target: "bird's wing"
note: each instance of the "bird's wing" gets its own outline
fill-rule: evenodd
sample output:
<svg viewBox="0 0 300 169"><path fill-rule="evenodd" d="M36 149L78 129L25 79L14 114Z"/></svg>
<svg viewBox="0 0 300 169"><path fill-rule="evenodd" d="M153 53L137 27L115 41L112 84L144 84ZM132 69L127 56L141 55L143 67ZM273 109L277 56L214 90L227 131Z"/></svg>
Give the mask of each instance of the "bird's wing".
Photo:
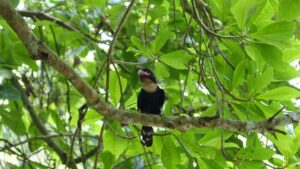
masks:
<svg viewBox="0 0 300 169"><path fill-rule="evenodd" d="M160 105L160 107L161 109L165 101L165 93L163 89L160 89L160 98L159 96L160 102L159 101Z"/></svg>
<svg viewBox="0 0 300 169"><path fill-rule="evenodd" d="M144 104L144 99L143 98L144 92L141 90L138 95L137 104L137 109L141 112L143 108L145 103Z"/></svg>

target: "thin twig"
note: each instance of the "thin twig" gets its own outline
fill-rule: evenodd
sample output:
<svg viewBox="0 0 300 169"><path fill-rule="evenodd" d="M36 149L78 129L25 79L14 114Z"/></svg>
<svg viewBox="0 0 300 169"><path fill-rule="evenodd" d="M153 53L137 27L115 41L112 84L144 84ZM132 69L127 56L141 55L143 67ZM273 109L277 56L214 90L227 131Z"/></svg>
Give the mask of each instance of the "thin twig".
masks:
<svg viewBox="0 0 300 169"><path fill-rule="evenodd" d="M143 146L144 155L146 159L146 161L148 165L150 168L151 169L152 169L151 164L150 166L150 161L147 155L148 153L146 150L145 145L141 144L142 148ZM138 127L134 126L134 127L136 130L138 134L139 138L141 138L140 131Z"/></svg>
<svg viewBox="0 0 300 169"><path fill-rule="evenodd" d="M48 15L42 12L32 11L28 11L20 10L17 12L23 16L30 17L35 17L41 20L47 20L52 22L64 28L69 30L78 32L82 34L86 39L99 43L100 41L97 39L93 37L88 34L84 33L84 32L77 28L72 25L66 23L66 22L54 17Z"/></svg>
<svg viewBox="0 0 300 169"><path fill-rule="evenodd" d="M136 0L131 0L130 4L129 5L121 19L120 23L119 23L114 35L113 34L113 39L109 48L107 56L108 61L107 59L106 76L106 89L105 100L107 103L108 99L109 88L110 70L110 66L111 62L113 65L113 54L115 46L116 43L121 30L123 27L128 17L129 17L130 11L134 5L135 1Z"/></svg>
<svg viewBox="0 0 300 169"><path fill-rule="evenodd" d="M29 143L36 140L44 140L57 138L64 137L68 137L73 136L73 133L60 133L56 134L46 135L41 136L37 136L25 139L25 140L17 142L18 143L13 143L9 146L7 148L20 146L20 145L24 144ZM83 137L94 138L96 138L96 136L87 135L83 135ZM0 141L4 141L6 139L1 139L0 137ZM3 151L3 149L0 149L0 151Z"/></svg>
<svg viewBox="0 0 300 169"><path fill-rule="evenodd" d="M123 139L129 140L134 139L137 137L135 136L130 136L122 135L120 134L111 127L111 125L107 125L109 130L115 135L118 137L122 138Z"/></svg>
<svg viewBox="0 0 300 169"><path fill-rule="evenodd" d="M115 69L119 85L120 94L121 94L120 98L119 102L120 100L120 106L118 107L125 109L124 104L125 103L123 95L123 88L122 84L121 77L118 70L117 71L117 67L113 64L114 69Z"/></svg>
<svg viewBox="0 0 300 169"><path fill-rule="evenodd" d="M137 66L142 65L146 65L154 62L156 60L152 59L154 60L148 60L150 61L140 63L136 62L128 62L119 60L115 60L114 58L113 63L115 64L128 65Z"/></svg>
<svg viewBox="0 0 300 169"><path fill-rule="evenodd" d="M150 169L152 169L152 167L150 163L150 160L149 160L145 146L146 145L142 145L144 153L144 155L146 159L148 165Z"/></svg>
<svg viewBox="0 0 300 169"><path fill-rule="evenodd" d="M189 13L192 17L193 16L196 21L196 22L200 23L201 27L203 27L205 31L219 38L230 39L240 39L244 37L240 36L236 36L222 35L218 34L212 30L209 29L203 22L200 17L201 16L199 16L192 14L196 11L194 8L194 11L189 8L187 0L182 0L182 4L184 5L185 12L186 10L188 14ZM192 0L192 5L194 2L194 0Z"/></svg>
<svg viewBox="0 0 300 169"><path fill-rule="evenodd" d="M271 121L281 112L285 109L285 107L284 105L281 109L276 112L273 116L269 118L269 121Z"/></svg>
<svg viewBox="0 0 300 169"><path fill-rule="evenodd" d="M99 153L101 152L101 148L103 145L103 135L106 125L106 123L108 122L104 121L101 128L98 139L98 143L96 151L95 161L94 162L94 167L92 168L97 169L97 165Z"/></svg>
<svg viewBox="0 0 300 169"><path fill-rule="evenodd" d="M33 122L33 123L38 129L41 133L45 135L49 135L48 131L39 117L36 112L34 108L24 92L23 88L21 86L18 81L17 77L13 76L12 79L12 84L18 89L21 94L21 98L23 103L29 114ZM56 152L64 164L65 163L67 162L67 156L66 154L53 140L49 139L45 139L45 140L49 146L50 147ZM72 159L71 162L70 167L75 168L77 168L75 164Z"/></svg>
<svg viewBox="0 0 300 169"><path fill-rule="evenodd" d="M147 8L146 13L144 27L144 39L146 45L147 43L147 27L148 15L150 7L151 0L148 0Z"/></svg>

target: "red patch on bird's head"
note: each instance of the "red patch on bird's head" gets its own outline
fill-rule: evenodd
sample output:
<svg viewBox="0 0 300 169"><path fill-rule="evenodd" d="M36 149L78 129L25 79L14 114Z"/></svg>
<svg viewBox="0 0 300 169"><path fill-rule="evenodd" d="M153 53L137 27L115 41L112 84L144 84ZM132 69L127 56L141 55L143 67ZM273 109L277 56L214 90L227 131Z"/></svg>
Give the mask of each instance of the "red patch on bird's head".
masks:
<svg viewBox="0 0 300 169"><path fill-rule="evenodd" d="M139 76L142 77L150 77L151 75L151 74L145 71L141 70L139 70L138 73Z"/></svg>
<svg viewBox="0 0 300 169"><path fill-rule="evenodd" d="M151 71L148 69L140 69L138 72L138 74L140 78L141 81L145 81L143 80L148 79L155 83L157 83L156 80L155 76L152 71Z"/></svg>

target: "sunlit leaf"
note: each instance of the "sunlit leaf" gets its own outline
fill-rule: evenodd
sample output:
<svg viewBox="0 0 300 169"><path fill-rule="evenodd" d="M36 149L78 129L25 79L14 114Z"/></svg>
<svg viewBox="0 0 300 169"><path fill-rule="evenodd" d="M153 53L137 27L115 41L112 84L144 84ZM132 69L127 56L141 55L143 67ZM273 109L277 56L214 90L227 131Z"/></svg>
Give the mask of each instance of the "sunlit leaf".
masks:
<svg viewBox="0 0 300 169"><path fill-rule="evenodd" d="M191 60L192 56L187 53L186 51L182 50L179 50L160 56L160 61L176 69L187 69L188 67L187 63Z"/></svg>
<svg viewBox="0 0 300 169"><path fill-rule="evenodd" d="M256 160L242 160L238 163L238 167L241 169L251 169L264 168L265 166L265 165L262 161Z"/></svg>
<svg viewBox="0 0 300 169"><path fill-rule="evenodd" d="M165 29L161 29L160 31L153 42L151 42L152 52L155 53L159 52L160 49L164 46L168 39L170 35L170 32L169 31Z"/></svg>
<svg viewBox="0 0 300 169"><path fill-rule="evenodd" d="M180 156L178 148L176 147L173 141L170 137L167 137L162 140L164 140L163 147L161 151L161 159L163 164L166 169L170 169L177 168L175 167L179 164Z"/></svg>
<svg viewBox="0 0 300 169"><path fill-rule="evenodd" d="M260 91L266 87L272 82L273 78L273 69L271 68L269 68L266 70L261 74L256 76L252 82L249 82L253 85L250 85L250 90L255 93Z"/></svg>
<svg viewBox="0 0 300 169"><path fill-rule="evenodd" d="M104 165L104 169L111 169L116 158L115 157L112 153L108 151L103 151L105 152L102 152L100 156L101 160L102 161Z"/></svg>
<svg viewBox="0 0 300 169"><path fill-rule="evenodd" d="M240 28L244 28L245 26L249 26L256 18L259 14L263 8L266 2L266 0L246 0L248 1L238 0L233 6L231 10Z"/></svg>
<svg viewBox="0 0 300 169"><path fill-rule="evenodd" d="M244 61L243 61L239 63L236 68L235 68L233 77L232 86L234 88L238 86L238 85L242 83L245 75L245 66L246 62Z"/></svg>
<svg viewBox="0 0 300 169"><path fill-rule="evenodd" d="M271 158L274 153L274 152L266 148L260 147L262 148L245 148L240 150L237 154L238 157L243 159L256 160L266 160Z"/></svg>
<svg viewBox="0 0 300 169"><path fill-rule="evenodd" d="M273 45L277 45L284 42L288 41L293 35L294 29L295 29L295 25L293 23L289 22L276 22L269 25L262 29L251 35L251 37L255 38L261 41L262 42Z"/></svg>
<svg viewBox="0 0 300 169"><path fill-rule="evenodd" d="M118 77L117 73L114 71L110 71L110 85L109 90L111 98L112 103L116 106L118 106L119 103L121 98L121 92L123 92L124 92L127 86L127 80L120 76ZM122 91L121 90L122 87Z"/></svg>
<svg viewBox="0 0 300 169"><path fill-rule="evenodd" d="M261 58L276 70L280 71L284 71L290 65L282 60L282 51L278 48L277 47L265 44L251 44L246 47L246 49L247 53L255 60L259 61L258 57L259 58Z"/></svg>
<svg viewBox="0 0 300 169"><path fill-rule="evenodd" d="M130 36L132 37L130 39L132 43L136 46L138 50L136 50L133 48L131 47L127 49L130 51L135 51L137 53L143 54L147 56L151 56L152 55L150 51L147 46L146 46L142 43L140 39L134 36Z"/></svg>
<svg viewBox="0 0 300 169"><path fill-rule="evenodd" d="M119 137L113 133L109 130L105 130L104 137L103 136L104 151L108 151L112 153L115 157L117 159L125 150L128 144L129 143L125 140Z"/></svg>
<svg viewBox="0 0 300 169"><path fill-rule="evenodd" d="M155 65L155 70L154 70L157 77L164 78L168 78L170 74L169 70L165 64L160 62L156 62Z"/></svg>
<svg viewBox="0 0 300 169"><path fill-rule="evenodd" d="M280 21L285 20L291 20L295 19L300 15L300 11L298 10L300 7L300 0L282 0L279 5L278 12L278 18Z"/></svg>
<svg viewBox="0 0 300 169"><path fill-rule="evenodd" d="M257 95L257 99L272 100L289 100L293 98L299 97L300 95L300 91L297 90L291 87L279 87L265 92L258 96Z"/></svg>

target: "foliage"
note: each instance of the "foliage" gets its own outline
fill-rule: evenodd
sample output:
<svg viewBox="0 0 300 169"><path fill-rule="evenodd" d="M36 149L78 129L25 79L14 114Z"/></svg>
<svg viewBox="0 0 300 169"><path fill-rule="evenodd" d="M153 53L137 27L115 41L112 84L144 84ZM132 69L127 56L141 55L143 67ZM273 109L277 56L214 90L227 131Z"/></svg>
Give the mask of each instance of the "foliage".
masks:
<svg viewBox="0 0 300 169"><path fill-rule="evenodd" d="M251 120L256 121L268 119L284 106L286 112L296 111L300 90L291 84L291 80L299 77L298 63L300 56L299 26L300 0L159 0L136 1L117 40L112 61L107 70L107 51L111 44L113 36L129 3L127 0L33 1L26 0L21 2L14 0L13 5L23 4L25 10L42 12L47 15L52 16L53 20L45 20L36 14L26 20L37 37L77 71L89 84L93 85L104 99L108 93L108 100L115 108L136 110L137 93L140 89L137 74L137 69L147 67L154 71L159 80L159 85L166 91L168 98L163 109L164 115L205 116L214 116L218 111L222 118L238 120ZM86 102L64 77L44 63L32 60L22 43L2 17L0 23L0 122L2 126L0 144L0 149L7 157L10 153L18 157L17 162L10 158L0 159L0 164L14 168L24 165L40 168L52 167L56 168L64 163L43 136L46 134L39 128L21 97L22 93L11 80L14 76L19 78L25 93L39 118L46 127L49 135L54 134L52 139L63 150L74 159L87 152L91 152L100 144L99 152L87 157L86 163L78 163L87 168L92 168L96 161L99 168L201 168L207 169L240 168L259 168L276 167L299 168L300 154L300 128L298 124L284 126L279 130L287 132L286 136L280 133L244 133L204 128L191 130L184 132L159 128L155 129L154 143L151 148L144 149L139 140L140 125L124 125L104 119L92 109L88 109L84 117L79 109ZM55 20L63 21L63 25Z"/></svg>

